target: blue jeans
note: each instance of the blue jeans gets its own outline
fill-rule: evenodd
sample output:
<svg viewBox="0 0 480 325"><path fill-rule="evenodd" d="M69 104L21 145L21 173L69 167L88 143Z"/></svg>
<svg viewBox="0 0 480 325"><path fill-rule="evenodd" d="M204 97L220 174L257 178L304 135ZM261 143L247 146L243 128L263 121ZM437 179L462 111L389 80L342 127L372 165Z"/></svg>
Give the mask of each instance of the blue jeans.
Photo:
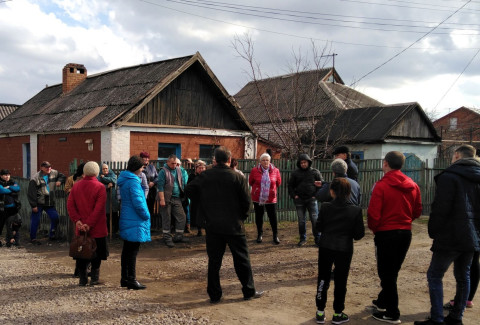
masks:
<svg viewBox="0 0 480 325"><path fill-rule="evenodd" d="M51 221L50 232L49 237L53 237L57 226L59 221L59 216L57 210L52 206L37 206L38 210L35 214L32 210L31 219L30 236L31 240L36 239L37 233L38 228L43 210L45 210Z"/></svg>
<svg viewBox="0 0 480 325"><path fill-rule="evenodd" d="M443 276L453 261L454 267L454 274L456 281L456 293L453 308L450 312L451 317L458 320L462 320L464 310L466 306L466 301L468 297L470 288L470 266L472 262L473 252L439 251L434 251L432 258L427 274L431 305L431 319L436 322L444 322L443 309Z"/></svg>
<svg viewBox="0 0 480 325"><path fill-rule="evenodd" d="M318 243L319 235L315 229L315 225L317 221L318 215L318 205L316 200L317 199L314 198L304 201L300 199L296 199L295 202L298 219L298 224L299 230L300 240L306 240L307 236L306 235L306 211L308 210L309 215L312 225L312 232L315 239L315 243Z"/></svg>

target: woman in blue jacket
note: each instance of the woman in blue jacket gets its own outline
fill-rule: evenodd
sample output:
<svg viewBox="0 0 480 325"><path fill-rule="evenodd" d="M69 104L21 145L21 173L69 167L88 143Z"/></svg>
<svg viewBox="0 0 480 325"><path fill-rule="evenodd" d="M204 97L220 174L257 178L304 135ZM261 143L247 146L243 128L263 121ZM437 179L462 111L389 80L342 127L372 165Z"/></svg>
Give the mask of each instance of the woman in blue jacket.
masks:
<svg viewBox="0 0 480 325"><path fill-rule="evenodd" d="M143 160L138 156L132 156L129 160L127 166L127 170L120 173L117 183L120 188L121 194L121 211L119 223L120 235L124 242L121 258L121 286L130 289L139 290L147 288L136 280L136 259L141 242L151 241L150 230L151 223L150 220L150 214L148 209L144 192L141 186L141 180L140 175L144 169Z"/></svg>

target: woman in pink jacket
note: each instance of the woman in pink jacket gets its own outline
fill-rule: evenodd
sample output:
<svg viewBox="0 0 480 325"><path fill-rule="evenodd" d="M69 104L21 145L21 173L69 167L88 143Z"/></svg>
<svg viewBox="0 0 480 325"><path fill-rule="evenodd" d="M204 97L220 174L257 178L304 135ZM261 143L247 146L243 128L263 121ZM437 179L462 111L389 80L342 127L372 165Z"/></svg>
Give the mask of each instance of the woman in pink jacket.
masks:
<svg viewBox="0 0 480 325"><path fill-rule="evenodd" d="M252 169L249 178L249 183L252 188L251 191L251 197L254 205L255 215L255 220L257 227L258 236L257 237L257 243L261 243L263 240L263 216L266 209L273 234L273 241L276 245L280 243L278 236L277 227L276 207L277 199L277 189L281 184L281 176L279 170L270 162L271 158L269 154L265 153L260 156L260 163Z"/></svg>

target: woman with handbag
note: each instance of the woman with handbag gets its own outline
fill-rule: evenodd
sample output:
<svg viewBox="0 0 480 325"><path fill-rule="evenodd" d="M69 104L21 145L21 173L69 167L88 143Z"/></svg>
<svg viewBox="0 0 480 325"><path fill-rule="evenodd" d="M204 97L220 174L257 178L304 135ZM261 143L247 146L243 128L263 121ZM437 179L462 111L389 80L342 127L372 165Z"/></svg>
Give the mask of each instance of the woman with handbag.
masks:
<svg viewBox="0 0 480 325"><path fill-rule="evenodd" d="M140 176L144 167L142 158L138 156L132 156L129 160L127 166L127 170L121 172L117 182L121 192L121 209L119 225L121 237L124 241L121 258L121 286L130 289L139 290L147 288L136 280L136 258L139 250L140 244L151 240L150 233L151 222L150 221L150 215L143 189L142 189Z"/></svg>
<svg viewBox="0 0 480 325"><path fill-rule="evenodd" d="M83 171L84 175L83 179L74 184L68 197L67 208L70 218L75 224L76 237L87 233L90 237L94 239L97 247L94 255L89 259L77 259L79 271L79 286L86 286L88 282L87 271L87 265L91 262L92 268L90 285L95 285L99 284L99 273L102 260L106 260L109 255L106 238L108 234L106 219L106 192L104 186L97 179L100 168L96 162L90 161L85 164Z"/></svg>

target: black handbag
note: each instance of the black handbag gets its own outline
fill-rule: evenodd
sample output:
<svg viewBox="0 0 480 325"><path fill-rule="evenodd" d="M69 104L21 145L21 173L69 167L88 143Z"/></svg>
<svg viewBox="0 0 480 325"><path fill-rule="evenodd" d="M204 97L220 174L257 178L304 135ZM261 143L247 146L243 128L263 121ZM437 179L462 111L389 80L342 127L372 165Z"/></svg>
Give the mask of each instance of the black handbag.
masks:
<svg viewBox="0 0 480 325"><path fill-rule="evenodd" d="M73 238L70 244L69 256L75 259L82 259L89 260L93 259L96 255L96 251L97 247L95 239L89 236L87 232L83 232Z"/></svg>

